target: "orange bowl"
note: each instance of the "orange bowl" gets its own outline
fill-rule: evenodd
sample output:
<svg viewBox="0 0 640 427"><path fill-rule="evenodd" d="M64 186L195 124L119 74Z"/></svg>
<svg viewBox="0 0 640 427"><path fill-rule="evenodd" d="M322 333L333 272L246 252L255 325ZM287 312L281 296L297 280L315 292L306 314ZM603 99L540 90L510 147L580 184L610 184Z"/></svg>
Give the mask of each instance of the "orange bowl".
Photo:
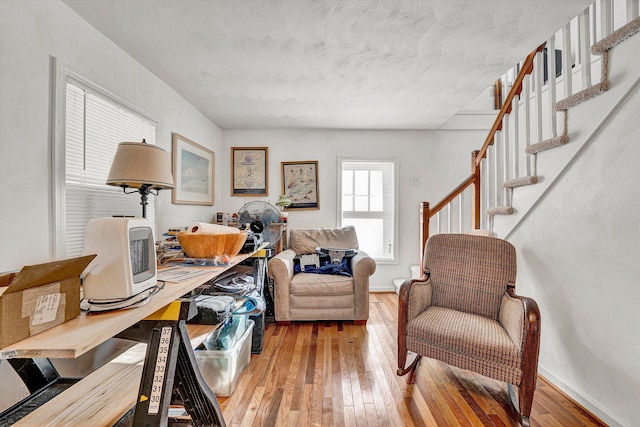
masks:
<svg viewBox="0 0 640 427"><path fill-rule="evenodd" d="M242 248L249 233L244 232L229 234L216 234L200 233L178 232L177 237L180 244L186 255L191 258L212 258L215 256L227 255L231 257L236 256Z"/></svg>

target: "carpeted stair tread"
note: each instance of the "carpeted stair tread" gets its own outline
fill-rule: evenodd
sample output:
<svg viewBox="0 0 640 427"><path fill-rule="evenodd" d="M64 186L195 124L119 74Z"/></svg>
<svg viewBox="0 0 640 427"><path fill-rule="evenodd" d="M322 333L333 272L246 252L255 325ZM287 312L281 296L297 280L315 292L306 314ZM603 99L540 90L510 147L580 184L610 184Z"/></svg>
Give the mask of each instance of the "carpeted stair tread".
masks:
<svg viewBox="0 0 640 427"><path fill-rule="evenodd" d="M525 152L528 154L535 154L547 150L561 146L565 144L569 141L568 135L563 135L548 139L539 143L533 144L526 148Z"/></svg>
<svg viewBox="0 0 640 427"><path fill-rule="evenodd" d="M640 17L636 17L636 18L596 43L590 48L593 55L601 55L623 41L637 33L640 32Z"/></svg>
<svg viewBox="0 0 640 427"><path fill-rule="evenodd" d="M521 177L509 180L504 182L504 188L513 188L530 185L536 184L538 181L538 176L524 176L526 177Z"/></svg>
<svg viewBox="0 0 640 427"><path fill-rule="evenodd" d="M556 103L555 107L554 107L556 111L563 111L580 104L593 98L605 92L609 89L610 85L609 81L603 81L568 97Z"/></svg>
<svg viewBox="0 0 640 427"><path fill-rule="evenodd" d="M510 215L514 213L514 211L513 207L509 206L504 206L500 207L496 207L488 208L486 213L490 216L499 215Z"/></svg>
<svg viewBox="0 0 640 427"><path fill-rule="evenodd" d="M567 144L569 140L568 133L568 110L584 102L592 99L602 94L610 89L609 68L610 50L627 39L640 32L640 17L636 17L630 22L594 44L591 48L592 55L601 55L601 82L593 85L558 102L553 107L555 111L564 113L564 128L561 135L526 147L525 153L531 155ZM535 184L540 180L538 176L534 175L507 180L503 183L504 188L515 188ZM491 219L491 228L493 228L494 215L509 215L514 214L515 210L512 206L489 207L485 212Z"/></svg>

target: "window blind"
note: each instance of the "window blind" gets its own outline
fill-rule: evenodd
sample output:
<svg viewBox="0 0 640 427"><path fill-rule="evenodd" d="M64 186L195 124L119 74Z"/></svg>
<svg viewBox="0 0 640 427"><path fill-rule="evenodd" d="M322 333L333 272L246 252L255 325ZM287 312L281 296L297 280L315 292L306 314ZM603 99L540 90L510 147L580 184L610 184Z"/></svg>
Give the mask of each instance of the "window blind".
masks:
<svg viewBox="0 0 640 427"><path fill-rule="evenodd" d="M109 186L105 184L118 144L124 141L141 142L144 138L148 144L156 144L156 126L154 122L145 118L105 95L69 78L66 83L65 114L65 216L66 234L63 239L66 243L66 257L78 256L82 253L85 227L89 219L116 215L141 216L140 196L136 194L125 195L120 187ZM155 198L150 197L146 217L155 223Z"/></svg>
<svg viewBox="0 0 640 427"><path fill-rule="evenodd" d="M340 210L341 226L352 225L356 228L360 247L373 258L379 260L395 260L395 161L341 160L341 202Z"/></svg>

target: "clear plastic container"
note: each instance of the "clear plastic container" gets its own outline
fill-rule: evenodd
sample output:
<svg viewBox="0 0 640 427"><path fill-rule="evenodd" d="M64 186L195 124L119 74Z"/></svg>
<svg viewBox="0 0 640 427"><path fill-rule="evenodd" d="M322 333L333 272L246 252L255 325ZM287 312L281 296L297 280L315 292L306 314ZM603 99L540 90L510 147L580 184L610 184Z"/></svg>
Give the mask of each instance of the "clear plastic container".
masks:
<svg viewBox="0 0 640 427"><path fill-rule="evenodd" d="M246 329L240 338L233 347L227 350L198 350L194 351L197 362L202 375L211 390L218 396L226 397L232 394L239 378L249 364L251 358L252 332L254 325L254 321L249 319Z"/></svg>

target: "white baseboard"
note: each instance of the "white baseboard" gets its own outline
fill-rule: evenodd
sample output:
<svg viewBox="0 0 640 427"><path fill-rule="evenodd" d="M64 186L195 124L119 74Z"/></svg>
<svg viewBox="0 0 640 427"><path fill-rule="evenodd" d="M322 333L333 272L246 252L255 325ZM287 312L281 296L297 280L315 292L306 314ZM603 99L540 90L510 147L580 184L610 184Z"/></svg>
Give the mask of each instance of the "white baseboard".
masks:
<svg viewBox="0 0 640 427"><path fill-rule="evenodd" d="M405 279L394 279L393 282L394 290L398 295L402 284L403 282L404 284Z"/></svg>
<svg viewBox="0 0 640 427"><path fill-rule="evenodd" d="M394 284L370 284L369 291L372 292L394 292L396 291L394 286L392 285Z"/></svg>
<svg viewBox="0 0 640 427"><path fill-rule="evenodd" d="M620 427L631 426L631 424L627 424L609 411L589 396L581 392L574 389L565 383L553 374L545 369L541 365L538 368L538 373L563 392L605 423L612 427Z"/></svg>

